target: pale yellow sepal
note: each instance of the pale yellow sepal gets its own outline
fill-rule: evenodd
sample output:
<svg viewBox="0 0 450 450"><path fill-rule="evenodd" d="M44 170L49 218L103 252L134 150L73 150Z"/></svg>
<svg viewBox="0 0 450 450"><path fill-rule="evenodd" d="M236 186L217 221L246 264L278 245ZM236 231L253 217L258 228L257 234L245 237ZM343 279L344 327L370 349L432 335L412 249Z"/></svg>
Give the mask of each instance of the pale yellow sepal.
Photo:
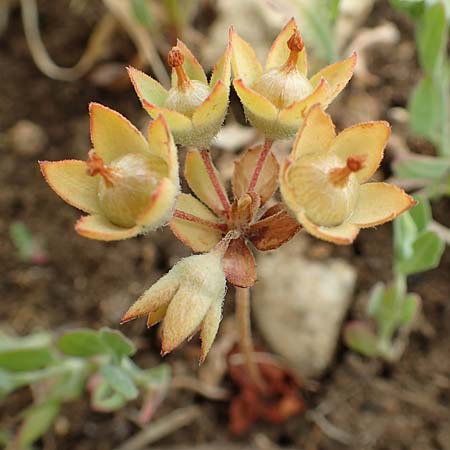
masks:
<svg viewBox="0 0 450 450"><path fill-rule="evenodd" d="M123 116L119 113L107 107L97 103L91 103L89 108L91 121L91 140L96 153L103 159L106 164L123 156L128 153L133 152L146 154L148 151L148 145L144 137L136 127Z"/></svg>
<svg viewBox="0 0 450 450"><path fill-rule="evenodd" d="M212 183L211 178L208 174L208 157L206 153L202 153L195 149L189 149L186 155L184 176L190 188L200 200L216 213L222 213L224 208L215 188ZM220 180L220 175L212 164L209 168L215 174L214 178L219 180L219 185L222 192L226 192L223 184Z"/></svg>
<svg viewBox="0 0 450 450"><path fill-rule="evenodd" d="M396 186L380 182L375 183L368 183L361 186L359 193L359 197L354 211L348 221L354 224L361 228L366 228L376 226L392 220L408 209L414 206L415 202L413 198Z"/></svg>
<svg viewBox="0 0 450 450"><path fill-rule="evenodd" d="M182 145L187 145L190 140L189 136L193 134L193 128L191 119L176 111L154 105L144 99L142 102L143 107L149 114L153 118L163 115L167 122L176 143Z"/></svg>
<svg viewBox="0 0 450 450"><path fill-rule="evenodd" d="M212 89L219 80L228 88L230 87L231 75L231 63L232 53L231 42L229 41L226 49L224 53L214 66L209 84Z"/></svg>
<svg viewBox="0 0 450 450"><path fill-rule="evenodd" d="M143 72L130 66L127 69L129 77L138 96L141 101L144 99L156 106L163 106L168 96L168 91L157 81Z"/></svg>
<svg viewBox="0 0 450 450"><path fill-rule="evenodd" d="M388 123L384 121L372 122L361 123L347 128L340 133L338 135L331 145L329 151L336 154L344 164L348 157L361 155L364 159L364 165L362 169L355 173L360 183L367 181L375 172L379 166L384 154L384 150L390 135L390 127Z"/></svg>
<svg viewBox="0 0 450 450"><path fill-rule="evenodd" d="M311 84L315 87L320 83L321 79L325 79L327 82L330 88L328 99L321 105L325 108L330 104L345 87L351 78L357 61L357 56L355 52L348 58L330 65L321 70L310 79Z"/></svg>
<svg viewBox="0 0 450 450"><path fill-rule="evenodd" d="M237 79L232 83L235 89L242 102L246 116L250 123L256 128L263 130L266 135L270 136L276 133L276 129L278 113L277 109L267 98L248 87L244 83L242 79Z"/></svg>
<svg viewBox="0 0 450 450"><path fill-rule="evenodd" d="M127 228L119 227L113 224L102 215L91 215L82 217L78 220L75 226L77 233L84 237L91 239L105 241L114 241L127 239L136 236L141 232L141 228L138 226Z"/></svg>
<svg viewBox="0 0 450 450"><path fill-rule="evenodd" d="M223 298L220 298L212 303L202 322L201 327L200 335L201 343L201 349L200 353L199 362L201 364L205 361L206 357L210 350L217 334L222 317Z"/></svg>
<svg viewBox="0 0 450 450"><path fill-rule="evenodd" d="M305 229L310 234L320 239L340 245L347 245L351 244L359 233L359 227L349 223L344 223L335 227L329 227L319 226L315 224L308 219L303 211L301 211L296 215L299 222Z"/></svg>
<svg viewBox="0 0 450 450"><path fill-rule="evenodd" d="M197 59L187 46L178 38L176 47L180 50L184 57L184 62L183 66L188 76L192 80L197 80L207 85L207 78L203 69L201 65ZM176 85L178 81L178 78L175 70L172 70L172 86Z"/></svg>
<svg viewBox="0 0 450 450"><path fill-rule="evenodd" d="M163 178L153 194L149 203L142 213L136 219L136 224L141 227L141 232L145 232L152 231L168 223L172 214L176 198L179 192L179 184L174 184L172 180L168 178Z"/></svg>
<svg viewBox="0 0 450 450"><path fill-rule="evenodd" d="M298 134L293 146L291 157L294 160L302 156L309 154L318 154L329 149L336 136L335 127L329 115L325 113L320 105L314 105L311 109L305 120L299 133Z"/></svg>
<svg viewBox="0 0 450 450"><path fill-rule="evenodd" d="M210 94L201 105L197 108L192 117L193 131L196 137L195 140L197 148L207 148L210 142L212 136L216 136L222 126L228 107L229 91L229 87L226 87L220 79L215 85ZM192 137L190 142L193 142Z"/></svg>
<svg viewBox="0 0 450 450"><path fill-rule="evenodd" d="M242 80L244 84L250 86L262 75L263 71L262 67L257 57L255 52L248 42L241 38L235 30L233 26L230 29L230 39L232 50L232 58L231 62L234 78Z"/></svg>
<svg viewBox="0 0 450 450"><path fill-rule="evenodd" d="M93 214L100 213L97 194L98 188L98 179L88 176L86 164L84 161L73 160L53 161L55 162L43 161L39 162L42 174L52 189L65 201L69 204L87 213Z"/></svg>
<svg viewBox="0 0 450 450"><path fill-rule="evenodd" d="M303 122L304 118L312 106L316 104L321 104L326 103L329 95L329 87L326 80L322 79L321 81L312 94L300 101L295 103L288 107L281 110L278 117L277 126L275 127L276 133L270 137L277 139L287 138L295 135Z"/></svg>
<svg viewBox="0 0 450 450"><path fill-rule="evenodd" d="M297 28L298 28L294 18L291 18L279 34L274 41L266 59L265 66L266 71L270 69L282 66L285 63L289 56L289 50L286 43ZM307 74L307 55L306 48L303 48L299 55L297 63L297 68L299 72L306 76Z"/></svg>
<svg viewBox="0 0 450 450"><path fill-rule="evenodd" d="M182 214L172 217L169 226L176 237L195 252L206 252L210 250L221 240L223 233L217 228L212 227L221 223L217 217L202 203L190 194L181 193L178 198L175 208L176 212ZM181 218L183 214L190 216L195 216L196 221L188 220Z"/></svg>

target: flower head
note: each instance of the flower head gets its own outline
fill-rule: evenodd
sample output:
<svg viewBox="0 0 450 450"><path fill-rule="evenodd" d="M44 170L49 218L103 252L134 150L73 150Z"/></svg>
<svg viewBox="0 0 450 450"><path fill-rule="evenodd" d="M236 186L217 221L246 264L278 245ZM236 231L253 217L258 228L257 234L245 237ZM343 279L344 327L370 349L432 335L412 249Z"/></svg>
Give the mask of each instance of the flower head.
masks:
<svg viewBox="0 0 450 450"><path fill-rule="evenodd" d="M321 239L339 244L351 244L356 237L360 229L375 226L391 220L414 205L414 200L402 190L392 185L378 182L366 183L371 177L379 166L391 130L385 121L362 123L346 129L336 136L335 128L330 118L318 104L310 110L298 135L291 154L282 167L280 179L280 186L283 199L307 232Z"/></svg>
<svg viewBox="0 0 450 450"><path fill-rule="evenodd" d="M261 251L274 250L292 238L301 229L279 202L266 210L265 205L277 189L278 181L279 165L273 154L269 153L256 184L251 188L252 176L263 149L261 146L250 149L236 162L233 179L233 187L234 201L230 201L213 165L208 152L191 149L187 152L184 176L189 186L197 198L190 194L181 193L177 200L174 213L169 225L176 237L196 252L208 252L228 233L233 232L236 238L230 240L224 256L224 268L227 279L231 284L241 287L250 287L256 282L256 265L252 250L248 247L250 243Z"/></svg>
<svg viewBox="0 0 450 450"><path fill-rule="evenodd" d="M161 278L140 297L123 316L121 324L139 317L148 315L147 326L152 326L162 321L162 353L167 354L195 333L200 326L201 346L200 362L204 360L215 338L222 316L222 304L225 296L226 280L222 265L223 249L220 245L210 252L200 255L195 255L182 259L165 275Z"/></svg>
<svg viewBox="0 0 450 450"><path fill-rule="evenodd" d="M325 109L345 86L351 77L356 61L355 53L349 58L326 67L309 79L307 77L307 61L306 50L294 19L291 19L275 40L267 57L264 69L259 62L252 47L236 33L234 29L230 29L230 39L232 46L232 68L235 79L233 84L242 102L247 118L254 127L263 131L267 138L274 140L287 138L295 135L301 125L306 113L314 104L320 103Z"/></svg>
<svg viewBox="0 0 450 450"><path fill-rule="evenodd" d="M125 239L161 226L169 220L179 189L178 162L176 148L165 120L162 116L153 121L149 127L148 140L126 119L118 113L100 104L92 103L90 107L91 121L91 137L94 149L89 152L87 161L69 160L50 162L40 162L41 170L50 187L69 204L89 214L78 221L75 228L78 233L89 238L107 241Z"/></svg>
<svg viewBox="0 0 450 450"><path fill-rule="evenodd" d="M134 68L129 68L129 75L137 93L145 109L153 118L160 114L165 117L173 134L177 144L203 148L208 146L210 142L219 131L227 112L230 83L230 68L231 48L229 44L221 59L216 64L209 83L203 69L195 57L182 41L178 40L177 45L171 49L168 55L168 62L172 70L172 86L168 91L153 78Z"/></svg>

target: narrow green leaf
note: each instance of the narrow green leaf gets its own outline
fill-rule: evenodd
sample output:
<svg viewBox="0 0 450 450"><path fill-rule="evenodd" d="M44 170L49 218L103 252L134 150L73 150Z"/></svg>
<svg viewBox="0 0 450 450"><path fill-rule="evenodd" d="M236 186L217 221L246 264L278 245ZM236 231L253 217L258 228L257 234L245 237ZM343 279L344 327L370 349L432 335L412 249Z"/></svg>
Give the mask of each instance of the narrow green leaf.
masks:
<svg viewBox="0 0 450 450"><path fill-rule="evenodd" d="M445 13L445 6L441 3L437 3L425 9L426 10L419 24L416 36L420 62L422 67L429 76L433 77L443 61L444 51L446 45L447 35L447 23Z"/></svg>
<svg viewBox="0 0 450 450"><path fill-rule="evenodd" d="M126 371L120 367L108 364L102 367L100 371L103 376L112 389L124 396L128 400L135 399L138 395L138 391L133 381Z"/></svg>
<svg viewBox="0 0 450 450"><path fill-rule="evenodd" d="M377 339L374 333L368 327L368 326L361 322L351 322L345 327L344 332L344 340L347 346L353 350L366 356L370 357L377 356L378 352L377 347Z"/></svg>
<svg viewBox="0 0 450 450"><path fill-rule="evenodd" d="M409 213L415 224L417 228L418 234L426 230L432 218L431 206L429 201L426 197L422 196L414 196L417 203L414 207L409 210Z"/></svg>
<svg viewBox="0 0 450 450"><path fill-rule="evenodd" d="M425 232L413 243L413 253L411 257L400 262L397 268L405 275L410 275L430 270L438 266L445 247L444 243L434 232Z"/></svg>
<svg viewBox="0 0 450 450"><path fill-rule="evenodd" d="M59 340L57 346L64 353L72 356L87 357L107 353L108 349L99 336L97 332L89 329L81 329L74 331L68 332L62 335Z"/></svg>
<svg viewBox="0 0 450 450"><path fill-rule="evenodd" d="M17 450L27 449L49 429L57 415L60 409L60 403L53 400L33 406L26 411L24 420L20 427L17 437Z"/></svg>
<svg viewBox="0 0 450 450"><path fill-rule="evenodd" d="M132 355L137 351L132 341L130 340L119 331L106 328L102 328L99 333L99 335L104 344L110 349L119 361L123 357Z"/></svg>
<svg viewBox="0 0 450 450"><path fill-rule="evenodd" d="M417 134L425 137L433 142L437 141L439 122L442 107L440 97L439 90L430 77L424 77L419 83L413 92L409 101L410 123L411 129Z"/></svg>

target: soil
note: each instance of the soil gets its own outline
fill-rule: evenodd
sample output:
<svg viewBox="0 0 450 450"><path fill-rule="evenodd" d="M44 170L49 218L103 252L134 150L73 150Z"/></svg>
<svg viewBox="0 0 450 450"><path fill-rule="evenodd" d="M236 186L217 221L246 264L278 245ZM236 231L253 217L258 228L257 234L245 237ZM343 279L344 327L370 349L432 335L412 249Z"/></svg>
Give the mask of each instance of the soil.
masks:
<svg viewBox="0 0 450 450"><path fill-rule="evenodd" d="M43 329L59 332L72 327L116 327L124 310L178 258L189 253L168 231L117 243L103 243L80 238L72 228L80 213L66 205L45 185L36 159L55 160L70 158L84 159L89 146L87 105L91 101L98 101L118 110L135 122L142 123L145 117L132 90L110 91L97 87L86 78L70 84L47 79L33 64L24 38L19 11L14 11L6 30L0 38L0 263L2 278L0 289L0 326L21 335ZM247 449L256 434L263 433L280 447L327 450L336 449L416 450L450 449L450 315L449 289L450 253L447 249L438 269L410 279L409 288L423 298L423 316L402 359L391 366L359 357L341 345L335 362L313 391L304 391L307 412L282 424L258 426L249 434L234 441ZM415 59L412 24L380 0L365 26L375 26L389 19L401 30L401 42L396 46L377 46L368 53L369 70L379 79L372 87L362 87L354 82L331 111L340 127L358 120L388 118L391 107L404 107L419 74ZM135 404L116 414L91 413L86 399L64 407L60 422L66 420L68 426L58 426L40 443L44 449L113 449L138 429L129 419L135 413ZM39 0L42 30L49 52L62 65L71 65L77 60L102 9L99 2L87 2L79 15L67 14L69 1ZM391 280L392 236L390 226L384 226L375 231L363 231L354 246L343 248L328 247L332 255L347 258L358 270L357 295L366 292L377 282ZM167 398L156 416L162 417L171 410L194 402L202 408L202 417L197 423L179 431L159 443L162 447L183 444L201 445L218 439L230 440L227 430L227 403L209 401L191 393L177 391ZM49 139L46 148L37 155L25 155L12 150L5 132L24 118L42 127ZM46 250L48 262L42 265L21 261L9 236L9 226L15 221L22 221ZM155 330L145 331L141 321L126 326L123 331L141 346L138 363L149 368L159 362L159 344ZM165 359L179 369L195 374L195 341ZM117 33L108 58L126 63L132 59L134 50L124 34ZM1 414L5 424L30 401L29 393L24 389L10 397ZM433 204L434 219L450 227L450 199L441 199ZM406 127L394 123L394 132L404 137L415 151L428 151L426 144L408 135ZM362 304L357 300L349 318L360 316ZM385 175L389 175L389 167L384 164Z"/></svg>

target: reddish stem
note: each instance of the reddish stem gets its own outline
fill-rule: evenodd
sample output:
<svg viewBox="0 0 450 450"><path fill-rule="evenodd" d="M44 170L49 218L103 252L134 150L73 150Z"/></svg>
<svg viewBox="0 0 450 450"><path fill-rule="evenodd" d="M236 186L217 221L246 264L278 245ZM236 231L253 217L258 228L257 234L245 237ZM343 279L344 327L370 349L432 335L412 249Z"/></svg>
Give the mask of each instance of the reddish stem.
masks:
<svg viewBox="0 0 450 450"><path fill-rule="evenodd" d="M260 155L250 182L247 191L250 192L254 191L260 175L263 169L266 160L270 152L273 141L266 138L264 144L263 150Z"/></svg>
<svg viewBox="0 0 450 450"><path fill-rule="evenodd" d="M227 218L230 214L231 208L228 198L226 194L223 190L218 178L214 167L212 162L209 150L203 149L200 153L207 172L212 183L215 191L224 209Z"/></svg>
<svg viewBox="0 0 450 450"><path fill-rule="evenodd" d="M226 224L213 222L206 219L203 219L191 214L178 210L174 210L173 217L207 226L211 228L216 229L224 233L228 231L228 228Z"/></svg>

